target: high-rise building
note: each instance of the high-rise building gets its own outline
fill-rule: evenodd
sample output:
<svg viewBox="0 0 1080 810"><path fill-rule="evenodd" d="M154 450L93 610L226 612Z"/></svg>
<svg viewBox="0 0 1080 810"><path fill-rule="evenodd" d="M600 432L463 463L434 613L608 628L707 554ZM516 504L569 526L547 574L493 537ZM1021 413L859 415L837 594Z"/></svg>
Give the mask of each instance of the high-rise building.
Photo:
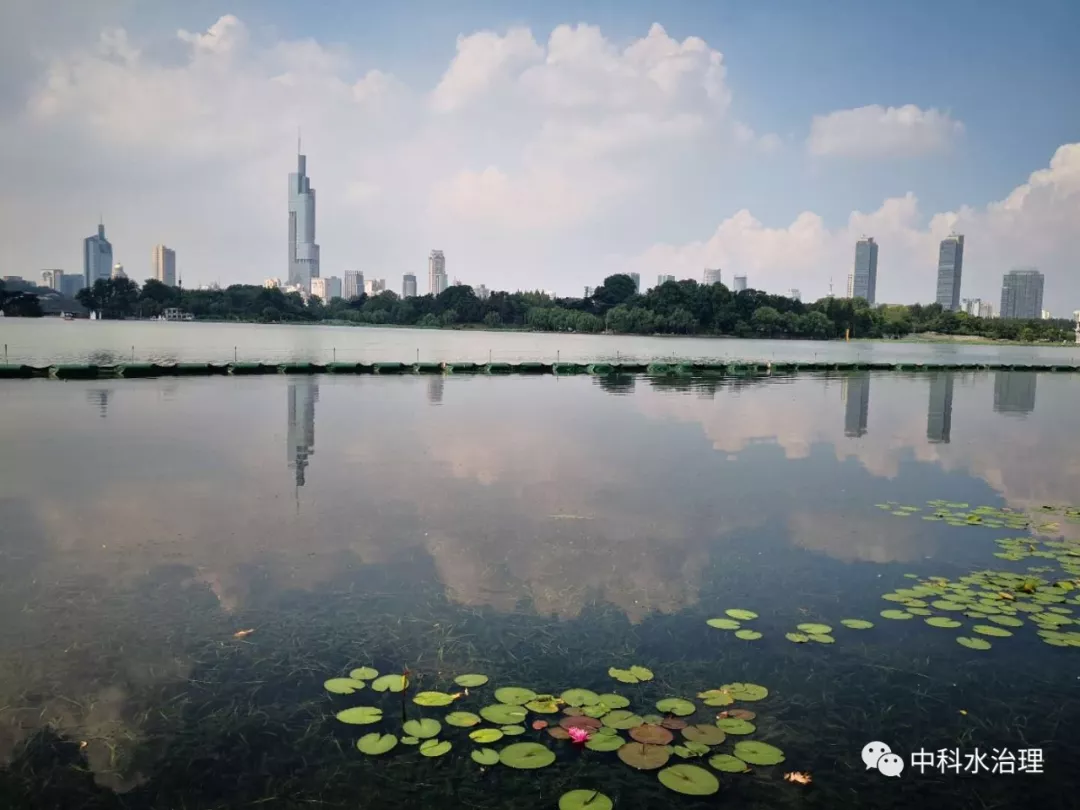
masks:
<svg viewBox="0 0 1080 810"><path fill-rule="evenodd" d="M952 234L940 242L937 280L936 301L944 310L953 311L959 310L964 246L964 235Z"/></svg>
<svg viewBox="0 0 1080 810"><path fill-rule="evenodd" d="M854 296L854 274L850 272L847 276L846 293L846 298L851 300Z"/></svg>
<svg viewBox="0 0 1080 810"><path fill-rule="evenodd" d="M732 290L737 293L748 290L747 275L735 275L733 278L733 283Z"/></svg>
<svg viewBox="0 0 1080 810"><path fill-rule="evenodd" d="M479 300L487 300L490 296L490 290L484 284L480 284L476 286L474 291L476 296Z"/></svg>
<svg viewBox="0 0 1080 810"><path fill-rule="evenodd" d="M978 309L978 317L983 318L994 318L994 311L992 303L987 301L980 301Z"/></svg>
<svg viewBox="0 0 1080 810"><path fill-rule="evenodd" d="M113 265L110 278L114 280L124 278L126 280L127 276L121 263L117 263Z"/></svg>
<svg viewBox="0 0 1080 810"><path fill-rule="evenodd" d="M1040 317L1043 301L1044 277L1042 273L1033 268L1011 270L1004 275L1001 294L1000 317L1007 319L1035 319Z"/></svg>
<svg viewBox="0 0 1080 810"><path fill-rule="evenodd" d="M328 302L335 298L342 298L342 282L341 277L331 276L325 278L325 283L324 287L326 294L326 301Z"/></svg>
<svg viewBox="0 0 1080 810"><path fill-rule="evenodd" d="M97 234L84 239L84 276L85 286L90 287L99 279L106 280L110 278L113 265L113 257L112 246L106 238L104 224L99 224Z"/></svg>
<svg viewBox="0 0 1080 810"><path fill-rule="evenodd" d="M641 286L640 273L632 272L628 274L633 281L635 286L635 293L640 293Z"/></svg>
<svg viewBox="0 0 1080 810"><path fill-rule="evenodd" d="M852 374L842 378L841 385L841 396L845 405L845 419L844 426L845 436L852 437L861 437L867 433L869 401L870 375L864 372Z"/></svg>
<svg viewBox="0 0 1080 810"><path fill-rule="evenodd" d="M592 297L594 293L594 287L590 286L584 286L584 298L588 299Z"/></svg>
<svg viewBox="0 0 1080 810"><path fill-rule="evenodd" d="M298 154L297 172L289 174L288 217L289 243L288 274L289 285L311 291L311 280L320 276L320 256L319 247L316 243L316 194L306 173L306 155Z"/></svg>
<svg viewBox="0 0 1080 810"><path fill-rule="evenodd" d="M951 424L953 404L954 374L950 372L934 373L931 379L930 386L927 419L927 440L932 443L949 443L951 436Z"/></svg>
<svg viewBox="0 0 1080 810"><path fill-rule="evenodd" d="M165 285L172 287L176 286L176 255L174 250L168 248L162 244L154 246L152 254L153 278Z"/></svg>
<svg viewBox="0 0 1080 810"><path fill-rule="evenodd" d="M317 277L310 280L310 292L313 297L317 297L324 303L328 303L329 299L327 295L326 285L328 278Z"/></svg>
<svg viewBox="0 0 1080 810"><path fill-rule="evenodd" d="M657 280L657 287L661 286L665 283L675 281L675 276L670 274L659 274Z"/></svg>
<svg viewBox="0 0 1080 810"><path fill-rule="evenodd" d="M436 296L446 290L449 286L445 263L445 258L442 250L432 250L429 256L429 293Z"/></svg>
<svg viewBox="0 0 1080 810"><path fill-rule="evenodd" d="M369 296L374 296L386 291L386 284L385 279L367 279L365 282L365 293Z"/></svg>
<svg viewBox="0 0 1080 810"><path fill-rule="evenodd" d="M79 274L68 274L61 277L61 281L60 292L65 296L73 298L85 287L85 280L83 275Z"/></svg>
<svg viewBox="0 0 1080 810"><path fill-rule="evenodd" d="M344 273L344 279L342 297L346 300L351 300L365 293L365 286L364 275L362 271L354 270L346 270Z"/></svg>
<svg viewBox="0 0 1080 810"><path fill-rule="evenodd" d="M869 303L873 305L876 301L876 289L878 254L878 246L872 237L865 237L856 243L855 261L853 273L852 298L864 298Z"/></svg>
<svg viewBox="0 0 1080 810"><path fill-rule="evenodd" d="M1043 309L1041 312L1041 320L1050 320L1053 318L1052 313L1048 310Z"/></svg>
<svg viewBox="0 0 1080 810"><path fill-rule="evenodd" d="M415 274L408 273L403 275L402 298L417 297L417 280Z"/></svg>
<svg viewBox="0 0 1080 810"><path fill-rule="evenodd" d="M54 269L50 270L43 270L41 275L42 277L42 286L62 293L64 275L64 271L60 269Z"/></svg>
<svg viewBox="0 0 1080 810"><path fill-rule="evenodd" d="M1033 372L996 372L994 382L994 399L993 408L994 412L1009 414L1024 414L1032 412L1035 408L1036 395L1037 373Z"/></svg>
<svg viewBox="0 0 1080 810"><path fill-rule="evenodd" d="M982 303L981 299L977 298L972 299L963 299L961 308L964 313L970 316L978 317Z"/></svg>
<svg viewBox="0 0 1080 810"><path fill-rule="evenodd" d="M711 286L718 283L721 283L721 268L705 268L703 275L703 284L706 286Z"/></svg>
<svg viewBox="0 0 1080 810"><path fill-rule="evenodd" d="M801 302L801 291L795 287L790 289L788 297L793 300Z"/></svg>

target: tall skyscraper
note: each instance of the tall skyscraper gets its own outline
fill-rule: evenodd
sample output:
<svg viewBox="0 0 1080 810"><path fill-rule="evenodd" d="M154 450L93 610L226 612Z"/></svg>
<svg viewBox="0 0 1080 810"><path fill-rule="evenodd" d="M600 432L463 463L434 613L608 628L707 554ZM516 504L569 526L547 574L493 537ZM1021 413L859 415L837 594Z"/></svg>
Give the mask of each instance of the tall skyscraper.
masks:
<svg viewBox="0 0 1080 810"><path fill-rule="evenodd" d="M112 246L106 238L104 224L99 224L97 234L86 238L84 242L84 276L85 286L90 287L99 279L106 280L110 278L113 265L113 257Z"/></svg>
<svg viewBox="0 0 1080 810"><path fill-rule="evenodd" d="M847 276L846 291L846 298L851 300L854 296L854 274L850 272Z"/></svg>
<svg viewBox="0 0 1080 810"><path fill-rule="evenodd" d="M932 443L949 443L951 436L951 424L953 404L954 376L952 372L934 373L931 379L930 384L927 418L927 440Z"/></svg>
<svg viewBox="0 0 1080 810"><path fill-rule="evenodd" d="M747 275L735 275L733 278L733 282L732 291L737 293L748 290Z"/></svg>
<svg viewBox="0 0 1080 810"><path fill-rule="evenodd" d="M801 291L796 288L791 288L789 292L788 297L793 300L801 302Z"/></svg>
<svg viewBox="0 0 1080 810"><path fill-rule="evenodd" d="M852 297L862 298L872 305L876 302L876 289L878 254L878 246L872 237L865 237L856 243L855 260L853 274Z"/></svg>
<svg viewBox="0 0 1080 810"><path fill-rule="evenodd" d="M42 270L42 286L63 293L63 287L64 271L60 269Z"/></svg>
<svg viewBox="0 0 1080 810"><path fill-rule="evenodd" d="M711 286L718 283L721 283L721 268L705 268L703 276L703 284L706 286Z"/></svg>
<svg viewBox="0 0 1080 810"><path fill-rule="evenodd" d="M584 299L588 299L592 297L594 292L594 287L585 285L584 290Z"/></svg>
<svg viewBox="0 0 1080 810"><path fill-rule="evenodd" d="M993 408L994 412L1008 414L1026 414L1035 410L1037 376L1036 372L996 372L994 376L994 399Z"/></svg>
<svg viewBox="0 0 1080 810"><path fill-rule="evenodd" d="M964 235L952 234L940 242L937 280L936 301L944 310L954 311L959 310L964 246Z"/></svg>
<svg viewBox="0 0 1080 810"><path fill-rule="evenodd" d="M640 277L640 273L634 272L628 274L633 281L635 285L635 293L640 293L641 285Z"/></svg>
<svg viewBox="0 0 1080 810"><path fill-rule="evenodd" d="M152 259L154 278L161 283L171 287L176 286L176 255L174 250L168 248L162 244L153 247Z"/></svg>
<svg viewBox="0 0 1080 810"><path fill-rule="evenodd" d="M410 273L403 274L402 294L402 298L417 297L417 280L415 275Z"/></svg>
<svg viewBox="0 0 1080 810"><path fill-rule="evenodd" d="M1011 270L1003 276L1000 312L1000 318L1025 319L1036 319L1040 317L1043 303L1044 277L1042 273L1033 268Z"/></svg>
<svg viewBox="0 0 1080 810"><path fill-rule="evenodd" d="M298 286L310 292L311 280L320 276L320 258L319 247L316 243L316 194L306 173L306 155L298 154L297 172L289 174L288 220L289 238L288 285Z"/></svg>
<svg viewBox="0 0 1080 810"><path fill-rule="evenodd" d="M295 485L299 487L305 485L308 460L314 452L315 438L314 434L315 404L318 400L318 385L310 378L300 378L298 382L290 383L287 388L287 435L288 469L295 469Z"/></svg>
<svg viewBox="0 0 1080 810"><path fill-rule="evenodd" d="M83 274L68 274L62 276L60 280L61 285L60 291L63 295L73 298L77 295L77 293L85 287L85 280Z"/></svg>
<svg viewBox="0 0 1080 810"><path fill-rule="evenodd" d="M385 279L365 279L365 293L369 296L374 296L378 295L386 290L386 284Z"/></svg>
<svg viewBox="0 0 1080 810"><path fill-rule="evenodd" d="M869 401L870 375L864 372L848 375L842 378L841 385L841 395L845 405L845 417L844 428L845 436L852 437L861 437L867 433Z"/></svg>
<svg viewBox="0 0 1080 810"><path fill-rule="evenodd" d="M669 281L674 282L675 280L675 276L670 274L659 274L657 280L657 287L661 286Z"/></svg>
<svg viewBox="0 0 1080 810"><path fill-rule="evenodd" d="M432 250L429 256L429 293L433 295L438 295L447 289L449 285L447 276L443 251L439 250Z"/></svg>
<svg viewBox="0 0 1080 810"><path fill-rule="evenodd" d="M344 273L344 280L342 297L347 301L360 296L365 293L365 287L364 272L356 270L346 270Z"/></svg>
<svg viewBox="0 0 1080 810"><path fill-rule="evenodd" d="M490 298L491 291L484 284L480 284L475 287L474 291L477 298L482 301Z"/></svg>

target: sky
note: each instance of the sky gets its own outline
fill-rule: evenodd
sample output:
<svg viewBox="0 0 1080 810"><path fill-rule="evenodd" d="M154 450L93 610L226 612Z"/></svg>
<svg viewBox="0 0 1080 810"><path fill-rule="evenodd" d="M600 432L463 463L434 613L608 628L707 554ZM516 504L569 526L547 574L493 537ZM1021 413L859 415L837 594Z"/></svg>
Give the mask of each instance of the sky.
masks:
<svg viewBox="0 0 1080 810"><path fill-rule="evenodd" d="M701 280L704 267L721 267L723 281L745 273L752 287L780 294L797 287L806 301L845 289L857 238L872 235L879 244L878 303L934 300L938 242L954 230L966 236L962 297L999 301L1002 274L1015 267L1037 267L1046 274L1045 307L1064 318L1080 307L1080 57L1071 34L1080 29L1080 5L1070 0L1038 0L1022 5L958 0L896 4L725 1L445 2L422 0L387 3L184 0L7 0L0 8L0 228L0 274L39 278L44 267L82 272L82 241L103 220L116 258L136 281L150 276L153 245L174 247L183 285L253 283L287 275L287 174L295 168L298 128L317 200L317 233L324 277L355 268L400 290L402 273L415 273L425 293L427 253L442 249L450 278L495 289L543 289L575 296L613 272L639 272L646 288L662 273Z"/></svg>

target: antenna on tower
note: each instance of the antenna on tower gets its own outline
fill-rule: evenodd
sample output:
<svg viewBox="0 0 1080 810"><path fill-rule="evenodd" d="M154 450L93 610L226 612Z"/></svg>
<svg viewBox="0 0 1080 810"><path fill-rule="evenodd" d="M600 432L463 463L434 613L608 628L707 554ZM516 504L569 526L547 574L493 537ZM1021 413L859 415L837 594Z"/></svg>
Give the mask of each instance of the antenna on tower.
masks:
<svg viewBox="0 0 1080 810"><path fill-rule="evenodd" d="M833 297L833 281L832 276L830 276L829 285L829 290L828 297L831 298Z"/></svg>
<svg viewBox="0 0 1080 810"><path fill-rule="evenodd" d="M301 128L302 127L298 126L297 131L297 155L301 154Z"/></svg>

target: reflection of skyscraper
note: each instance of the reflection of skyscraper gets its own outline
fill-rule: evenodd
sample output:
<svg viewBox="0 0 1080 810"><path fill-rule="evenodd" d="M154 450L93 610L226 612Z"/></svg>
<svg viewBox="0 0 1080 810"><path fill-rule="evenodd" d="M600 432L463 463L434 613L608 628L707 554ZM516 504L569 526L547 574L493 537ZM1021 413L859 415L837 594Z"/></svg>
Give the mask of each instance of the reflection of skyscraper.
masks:
<svg viewBox="0 0 1080 810"><path fill-rule="evenodd" d="M95 388L86 390L86 397L88 402L97 406L101 418L106 418L110 399L113 393L112 389L102 388Z"/></svg>
<svg viewBox="0 0 1080 810"><path fill-rule="evenodd" d="M318 400L318 387L313 380L305 378L288 385L288 411L287 434L288 468L295 469L295 478L296 486L304 486L306 478L305 474L309 458L314 452L315 438L314 434L315 404Z"/></svg>
<svg viewBox="0 0 1080 810"><path fill-rule="evenodd" d="M950 443L954 384L954 375L948 372L935 374L931 379L927 418L927 439L932 443Z"/></svg>
<svg viewBox="0 0 1080 810"><path fill-rule="evenodd" d="M1035 405L1037 376L1036 372L995 372L993 412L1006 413L1025 414L1034 411Z"/></svg>
<svg viewBox="0 0 1080 810"><path fill-rule="evenodd" d="M438 374L428 378L428 389L427 393L428 399L431 404L438 404L442 403L445 380L443 374Z"/></svg>
<svg viewBox="0 0 1080 810"><path fill-rule="evenodd" d="M858 437L865 435L867 431L869 400L870 376L866 373L858 373L843 377L841 384L841 395L845 405L845 436Z"/></svg>

